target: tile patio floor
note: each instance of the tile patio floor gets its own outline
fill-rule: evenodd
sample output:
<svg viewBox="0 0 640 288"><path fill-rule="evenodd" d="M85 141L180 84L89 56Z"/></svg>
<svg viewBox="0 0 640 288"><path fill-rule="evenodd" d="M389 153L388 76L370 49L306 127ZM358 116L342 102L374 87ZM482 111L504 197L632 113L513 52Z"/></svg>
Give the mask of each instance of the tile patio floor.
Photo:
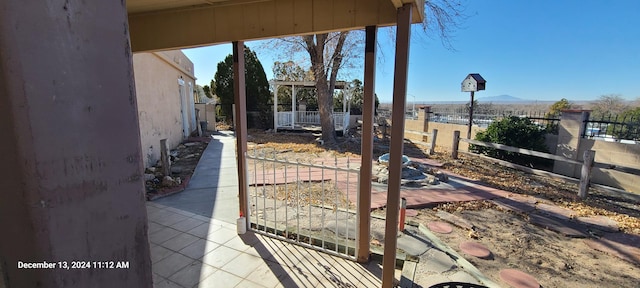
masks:
<svg viewBox="0 0 640 288"><path fill-rule="evenodd" d="M373 261L368 264L361 264L250 232L243 235L238 235L234 224L202 216L189 212L160 204L149 202L147 206L149 221L149 228L154 288L177 287L323 287L380 287L381 266Z"/></svg>
<svg viewBox="0 0 640 288"><path fill-rule="evenodd" d="M203 154L189 183L183 192L147 203L148 221L154 288L179 287L213 287L217 288L238 287L381 287L382 267L373 261L365 265L250 232L243 235L237 235L235 223L238 211L237 172L235 160L235 138L230 134L221 133L214 136ZM401 279L398 272L396 278Z"/></svg>

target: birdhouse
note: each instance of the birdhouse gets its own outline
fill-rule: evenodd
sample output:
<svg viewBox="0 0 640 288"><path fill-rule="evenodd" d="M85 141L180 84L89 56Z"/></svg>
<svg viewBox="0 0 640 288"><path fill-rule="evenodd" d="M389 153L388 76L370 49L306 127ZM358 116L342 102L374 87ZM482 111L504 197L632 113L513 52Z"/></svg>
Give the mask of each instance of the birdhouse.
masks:
<svg viewBox="0 0 640 288"><path fill-rule="evenodd" d="M485 89L486 80L479 74L475 73L471 74L469 74L463 81L461 85L461 88L462 92L473 92L482 90L486 90Z"/></svg>

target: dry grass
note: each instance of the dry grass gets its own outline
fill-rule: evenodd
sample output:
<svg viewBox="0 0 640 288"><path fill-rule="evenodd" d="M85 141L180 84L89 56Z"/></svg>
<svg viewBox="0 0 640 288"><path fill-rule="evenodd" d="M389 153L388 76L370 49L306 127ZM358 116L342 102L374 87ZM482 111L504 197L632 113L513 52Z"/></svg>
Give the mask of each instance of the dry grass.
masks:
<svg viewBox="0 0 640 288"><path fill-rule="evenodd" d="M480 158L466 155L460 155L458 160L451 159L448 152L434 154L434 158L445 164L443 168L453 172L482 182L489 186L514 193L533 196L548 200L560 206L571 209L577 212L577 217L602 215L609 217L618 222L621 230L640 235L640 210L637 203L631 203L626 199L607 196L600 189L590 188L590 195L585 199L580 199L577 195L578 188L577 184L568 182L558 179L528 174L524 172L502 166Z"/></svg>
<svg viewBox="0 0 640 288"><path fill-rule="evenodd" d="M251 129L248 133L248 141L249 150L256 149L272 150L281 153L291 152L298 153L325 154L340 157L354 155L359 155L360 147L360 141L353 138L340 138L336 144L332 145L321 145L316 140L317 137L311 133L277 132L279 133L266 132L261 130Z"/></svg>
<svg viewBox="0 0 640 288"><path fill-rule="evenodd" d="M282 201L286 201L287 205L294 206L302 206L313 205L327 207L331 207L335 210L341 208L345 209L354 207L348 200L342 192L334 186L333 182L329 181L317 182L301 182L278 185L249 186L250 195L272 199L276 199Z"/></svg>

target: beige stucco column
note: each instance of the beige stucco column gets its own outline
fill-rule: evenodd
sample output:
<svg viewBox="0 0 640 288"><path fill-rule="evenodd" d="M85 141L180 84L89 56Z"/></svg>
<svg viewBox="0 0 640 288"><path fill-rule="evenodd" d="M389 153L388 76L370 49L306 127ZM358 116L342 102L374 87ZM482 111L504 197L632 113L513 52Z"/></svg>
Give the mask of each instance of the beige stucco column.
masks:
<svg viewBox="0 0 640 288"><path fill-rule="evenodd" d="M391 135L389 166L389 171L385 233L383 264L382 286L388 288L393 287L397 240L398 226L398 219L400 199L400 192L402 168L402 159L404 140L404 113L406 105L406 98L410 33L410 29L412 9L412 4L405 4L397 10L397 24L396 47L394 75L394 86L392 110L392 123L393 127Z"/></svg>
<svg viewBox="0 0 640 288"><path fill-rule="evenodd" d="M586 122L589 118L590 110L563 110L561 116L558 129L558 139L556 151L556 155L562 156L576 161L582 155L579 155L578 151L586 126ZM556 173L572 177L580 177L580 172L581 166L559 161L555 161L553 171Z"/></svg>
<svg viewBox="0 0 640 288"><path fill-rule="evenodd" d="M248 217L248 213L247 182L248 184L245 156L247 149L247 128L246 97L245 75L244 42L242 41L233 42L233 60L234 82L234 98L236 118L234 122L235 127L236 144L237 160L239 196L239 214Z"/></svg>
<svg viewBox="0 0 640 288"><path fill-rule="evenodd" d="M138 116L126 11L124 1L10 1L0 1L0 136L0 150L2 154L0 169L0 258L4 270L0 278L7 280L6 287L152 287L151 263L148 240ZM18 269L18 261L48 263L49 269ZM92 268L106 261L122 261L130 267L119 269ZM85 269L59 269L64 260L70 268L73 261L85 261L81 267L92 266Z"/></svg>
<svg viewBox="0 0 640 288"><path fill-rule="evenodd" d="M377 26L369 26L364 30L366 31L365 50L365 64L364 87L362 136L361 149L361 163L358 200L358 218L357 222L358 232L358 249L356 257L358 262L362 263L368 261L370 251L370 225L372 177L373 137L373 130L375 103L375 73L376 51L376 42Z"/></svg>

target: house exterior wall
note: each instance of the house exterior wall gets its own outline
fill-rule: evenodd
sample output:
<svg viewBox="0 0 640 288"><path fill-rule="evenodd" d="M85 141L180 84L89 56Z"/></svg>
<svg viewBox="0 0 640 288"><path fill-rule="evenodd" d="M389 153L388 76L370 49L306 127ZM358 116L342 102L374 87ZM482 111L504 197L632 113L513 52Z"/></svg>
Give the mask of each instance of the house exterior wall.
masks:
<svg viewBox="0 0 640 288"><path fill-rule="evenodd" d="M193 64L180 50L175 51L168 51L148 53L137 53L133 55L133 64L135 76L141 144L145 168L154 165L160 158L160 139L167 139L167 144L170 150L181 143L184 138L183 129L183 117L181 113L182 104L187 108L187 125L189 133L198 128L193 120L195 116L192 103L194 98L192 90L195 86L194 68ZM181 87L178 83L181 76L185 84ZM182 95L184 104L181 102L179 89L183 89Z"/></svg>
<svg viewBox="0 0 640 288"><path fill-rule="evenodd" d="M2 267L0 285L10 288L29 287L132 287L153 288L144 184L142 169L136 95L125 7L121 1L74 1L64 6L58 2L24 1L1 1L0 8L0 150L3 154L0 169L0 260ZM129 269L52 269L22 269L17 266L18 261L30 262L85 261L127 261Z"/></svg>

